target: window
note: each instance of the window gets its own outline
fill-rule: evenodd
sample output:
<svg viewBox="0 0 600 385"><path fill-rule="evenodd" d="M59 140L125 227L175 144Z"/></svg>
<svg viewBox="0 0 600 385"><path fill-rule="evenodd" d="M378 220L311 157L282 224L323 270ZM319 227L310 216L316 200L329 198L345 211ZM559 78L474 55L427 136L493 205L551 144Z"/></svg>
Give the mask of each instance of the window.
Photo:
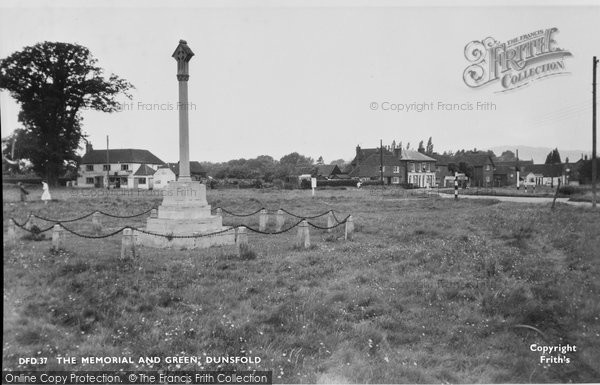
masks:
<svg viewBox="0 0 600 385"><path fill-rule="evenodd" d="M86 184L94 184L94 178L86 178Z"/></svg>
<svg viewBox="0 0 600 385"><path fill-rule="evenodd" d="M400 183L400 179L397 177L392 177L392 184L398 184Z"/></svg>
<svg viewBox="0 0 600 385"><path fill-rule="evenodd" d="M110 171L111 169L110 164L107 164L103 165L103 171Z"/></svg>
<svg viewBox="0 0 600 385"><path fill-rule="evenodd" d="M138 180L138 184L146 184L146 178L139 178Z"/></svg>
<svg viewBox="0 0 600 385"><path fill-rule="evenodd" d="M491 170L491 166L489 165L490 164L486 165L486 171L490 171Z"/></svg>
<svg viewBox="0 0 600 385"><path fill-rule="evenodd" d="M121 171L128 171L129 169L129 165L127 164L121 164Z"/></svg>
<svg viewBox="0 0 600 385"><path fill-rule="evenodd" d="M414 163L410 163L409 166L411 172L415 172L415 165Z"/></svg>
<svg viewBox="0 0 600 385"><path fill-rule="evenodd" d="M423 171L428 172L430 171L430 164L428 163L423 163Z"/></svg>
<svg viewBox="0 0 600 385"><path fill-rule="evenodd" d="M85 168L86 171L92 171L94 170L94 166L92 165L86 165Z"/></svg>
<svg viewBox="0 0 600 385"><path fill-rule="evenodd" d="M393 173L400 173L400 167L398 166L394 166L393 169Z"/></svg>

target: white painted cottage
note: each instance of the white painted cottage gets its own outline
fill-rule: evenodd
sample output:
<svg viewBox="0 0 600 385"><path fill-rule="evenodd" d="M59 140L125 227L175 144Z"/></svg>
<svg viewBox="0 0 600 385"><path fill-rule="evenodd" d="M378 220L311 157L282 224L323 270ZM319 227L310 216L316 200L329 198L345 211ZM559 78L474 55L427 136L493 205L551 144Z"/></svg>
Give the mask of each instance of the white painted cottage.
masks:
<svg viewBox="0 0 600 385"><path fill-rule="evenodd" d="M123 188L128 188L151 189L154 187L154 175L158 168L165 163L148 150L136 149L124 149L94 150L89 143L86 147L86 152L82 159L77 180L77 187L83 188L100 187Z"/></svg>
<svg viewBox="0 0 600 385"><path fill-rule="evenodd" d="M159 189L166 188L169 182L176 180L176 175L172 168L167 165L163 165L157 169L153 176L154 178L154 188Z"/></svg>

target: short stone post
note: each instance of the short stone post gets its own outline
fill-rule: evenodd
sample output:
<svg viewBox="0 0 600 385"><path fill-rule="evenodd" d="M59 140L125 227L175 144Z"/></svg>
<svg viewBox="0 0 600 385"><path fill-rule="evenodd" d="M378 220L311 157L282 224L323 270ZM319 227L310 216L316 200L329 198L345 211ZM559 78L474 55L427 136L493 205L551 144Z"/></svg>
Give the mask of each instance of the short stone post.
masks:
<svg viewBox="0 0 600 385"><path fill-rule="evenodd" d="M350 215L347 219L345 225L345 240L352 240L354 229L354 225L352 216Z"/></svg>
<svg viewBox="0 0 600 385"><path fill-rule="evenodd" d="M15 221L14 223L13 219L9 219L8 225L7 242L10 245L14 245L17 243L16 228Z"/></svg>
<svg viewBox="0 0 600 385"><path fill-rule="evenodd" d="M241 257L244 252L244 251L248 249L248 239L246 231L246 227L242 226L241 226L237 228L236 233L235 242L236 244L237 254Z"/></svg>
<svg viewBox="0 0 600 385"><path fill-rule="evenodd" d="M52 237L52 250L55 251L59 251L61 248L62 239L61 238L62 228L60 224L57 224L53 226Z"/></svg>
<svg viewBox="0 0 600 385"><path fill-rule="evenodd" d="M102 231L102 225L100 219L100 213L96 211L92 215L92 228L96 235L100 234Z"/></svg>
<svg viewBox="0 0 600 385"><path fill-rule="evenodd" d="M329 211L327 218L327 228L328 226L327 232L332 232L333 225L334 227L335 225L335 221L333 213L333 211Z"/></svg>
<svg viewBox="0 0 600 385"><path fill-rule="evenodd" d="M221 217L223 216L222 211L223 210L219 207L220 208L216 208L216 216L221 216Z"/></svg>
<svg viewBox="0 0 600 385"><path fill-rule="evenodd" d="M305 249L310 247L310 243L309 226L307 221L303 220L299 225L298 227L298 231L297 235L296 244L297 247L302 249L303 248Z"/></svg>
<svg viewBox="0 0 600 385"><path fill-rule="evenodd" d="M152 209L150 213L150 218L158 218L158 210L156 209Z"/></svg>
<svg viewBox="0 0 600 385"><path fill-rule="evenodd" d="M35 216L32 214L30 214L24 226L26 228L24 229L30 230L34 227L32 226L36 226Z"/></svg>
<svg viewBox="0 0 600 385"><path fill-rule="evenodd" d="M266 231L267 224L268 218L267 210L263 209L260 211L259 218L259 231Z"/></svg>
<svg viewBox="0 0 600 385"><path fill-rule="evenodd" d="M192 234L193 238L191 238L193 242L194 247L198 247L202 242L202 237L198 236L201 234L198 232L192 232Z"/></svg>
<svg viewBox="0 0 600 385"><path fill-rule="evenodd" d="M133 232L131 228L127 228L123 230L121 250L121 260L129 257L134 258L135 256L135 243L133 237Z"/></svg>
<svg viewBox="0 0 600 385"><path fill-rule="evenodd" d="M282 231L285 222L285 218L284 213L281 209L279 209L276 214L276 232L278 232Z"/></svg>

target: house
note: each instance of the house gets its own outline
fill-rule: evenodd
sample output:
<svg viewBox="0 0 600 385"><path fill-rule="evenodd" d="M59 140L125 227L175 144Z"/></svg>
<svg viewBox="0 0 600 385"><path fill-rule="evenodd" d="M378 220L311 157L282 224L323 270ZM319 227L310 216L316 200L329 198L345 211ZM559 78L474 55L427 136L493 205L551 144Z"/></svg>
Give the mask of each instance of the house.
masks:
<svg viewBox="0 0 600 385"><path fill-rule="evenodd" d="M437 185L443 187L450 187L454 186L454 173L449 170L448 165L456 163L453 156L449 155L442 155L435 153L430 156L436 160L435 175Z"/></svg>
<svg viewBox="0 0 600 385"><path fill-rule="evenodd" d="M463 155L458 157L459 163L464 162L473 168L473 172L471 180L471 186L478 186L483 187L492 186L495 165L491 155L487 153L477 152L479 153L472 153Z"/></svg>
<svg viewBox="0 0 600 385"><path fill-rule="evenodd" d="M316 165L311 175L312 175L318 179L334 179L338 175L342 174L341 169L336 165Z"/></svg>
<svg viewBox="0 0 600 385"><path fill-rule="evenodd" d="M155 174L155 170L146 164L141 164L139 168L133 173L133 188L148 189L153 189L153 175Z"/></svg>
<svg viewBox="0 0 600 385"><path fill-rule="evenodd" d="M357 166L349 173L350 177L357 178L362 181L373 180L381 180L382 174L385 184L398 184L405 183L406 179L405 170L403 169L401 160L393 155L387 154L382 157L378 154L372 154L366 158L362 159L358 166ZM381 168L381 164L383 164L383 169Z"/></svg>
<svg viewBox="0 0 600 385"><path fill-rule="evenodd" d="M435 176L438 184L446 186L451 179L450 177L454 177L453 173L449 169L449 165L454 165L457 169L463 162L471 171L470 185L475 186L491 186L493 182L494 171L495 167L493 158L488 152L467 152L467 153L456 155L446 155L432 154L431 157L436 159L437 163L436 162ZM461 169L460 172L464 172L468 170Z"/></svg>
<svg viewBox="0 0 600 385"><path fill-rule="evenodd" d="M525 179L528 168L533 165L533 160L525 161L516 159L511 161L501 161L495 160L495 169L493 174L494 186L498 187L503 186L517 186L517 174L522 183Z"/></svg>
<svg viewBox="0 0 600 385"><path fill-rule="evenodd" d="M402 163L402 167L405 172L405 179L408 184L419 187L432 187L436 185L436 177L435 173L436 169L436 159L435 159L417 151L401 149L395 149L394 153L399 157Z"/></svg>
<svg viewBox="0 0 600 385"><path fill-rule="evenodd" d="M158 168L154 174L154 188L159 189L166 188L169 182L176 180L176 175L174 171L167 165L163 165Z"/></svg>
<svg viewBox="0 0 600 385"><path fill-rule="evenodd" d="M568 180L565 164L535 164L528 167L525 183L529 185L540 185L552 187L558 186L559 180L562 185L567 184L567 178Z"/></svg>
<svg viewBox="0 0 600 385"><path fill-rule="evenodd" d="M436 159L430 157L419 152L415 151L392 147L363 149L357 146L355 157L351 163L352 170L348 175L365 180L380 180L382 176L385 184L407 184L418 187L423 187L434 186L436 182L435 177L435 169Z"/></svg>
<svg viewBox="0 0 600 385"><path fill-rule="evenodd" d="M153 174L164 162L147 150L137 149L122 149L94 150L91 144L86 144L86 152L82 158L79 168L79 175L77 179L77 187L83 188L88 187L136 188L149 189L153 187Z"/></svg>

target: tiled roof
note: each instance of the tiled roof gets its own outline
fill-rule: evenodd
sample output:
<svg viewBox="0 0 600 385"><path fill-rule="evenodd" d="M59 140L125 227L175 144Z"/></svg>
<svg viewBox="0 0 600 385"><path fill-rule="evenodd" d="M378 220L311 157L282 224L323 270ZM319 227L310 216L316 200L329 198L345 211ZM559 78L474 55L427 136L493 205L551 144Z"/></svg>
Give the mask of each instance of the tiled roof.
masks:
<svg viewBox="0 0 600 385"><path fill-rule="evenodd" d="M454 163L454 156L448 155L444 155L435 154L431 155L431 157L437 160L437 165L443 166L448 165L451 163Z"/></svg>
<svg viewBox="0 0 600 385"><path fill-rule="evenodd" d="M351 163L352 166L356 166L357 160L359 165L361 163L366 159L374 155L379 156L382 152L384 156L385 155L393 155L393 153L385 148L381 149L382 148L363 148L357 147L357 153L355 157Z"/></svg>
<svg viewBox="0 0 600 385"><path fill-rule="evenodd" d="M148 150L136 149L108 149L108 157L109 163L136 163L157 164L161 164L165 163ZM106 164L107 158L107 150L89 150L82 158L81 164Z"/></svg>
<svg viewBox="0 0 600 385"><path fill-rule="evenodd" d="M341 171L337 165L317 165L315 168L315 173L316 175L329 176L333 174L337 174L341 173Z"/></svg>
<svg viewBox="0 0 600 385"><path fill-rule="evenodd" d="M489 155L485 153L479 154L452 155L441 155L435 154L431 156L437 160L438 165L447 165L451 163L458 164L461 162L467 163L473 166L482 166L488 163L488 158L490 164L494 165L494 162Z"/></svg>
<svg viewBox="0 0 600 385"><path fill-rule="evenodd" d="M417 151L411 150L402 149L401 152L401 159L403 160L420 161L427 161L434 162L437 160Z"/></svg>
<svg viewBox="0 0 600 385"><path fill-rule="evenodd" d="M379 167L383 159L383 166L398 166L402 165L401 160L391 154L387 155L384 154L382 160L379 154L372 154L361 162L360 165L374 165Z"/></svg>
<svg viewBox="0 0 600 385"><path fill-rule="evenodd" d="M379 153L371 155L359 164L359 166L353 169L349 174L352 177L379 177L381 174L380 168L381 160ZM390 155L383 155L383 164L385 167L384 172L384 176L401 176L397 173L393 173L393 166L401 166L403 161L388 153Z"/></svg>
<svg viewBox="0 0 600 385"><path fill-rule="evenodd" d="M468 154L466 155L458 156L459 162L465 162L473 166L482 166L489 163L494 164L493 160L492 160L490 155L486 154Z"/></svg>
<svg viewBox="0 0 600 385"><path fill-rule="evenodd" d="M517 160L509 161L501 161L495 160L494 163L497 166L509 166L516 167L517 163L521 166L533 165L533 161L531 160L523 160L515 161Z"/></svg>
<svg viewBox="0 0 600 385"><path fill-rule="evenodd" d="M155 171L155 170L145 164L142 164L134 174L134 176L150 176L154 175Z"/></svg>
<svg viewBox="0 0 600 385"><path fill-rule="evenodd" d="M533 164L535 165L528 166L526 170L527 173L531 172L535 174L540 174L546 177L558 177L563 175L564 168L562 164Z"/></svg>

